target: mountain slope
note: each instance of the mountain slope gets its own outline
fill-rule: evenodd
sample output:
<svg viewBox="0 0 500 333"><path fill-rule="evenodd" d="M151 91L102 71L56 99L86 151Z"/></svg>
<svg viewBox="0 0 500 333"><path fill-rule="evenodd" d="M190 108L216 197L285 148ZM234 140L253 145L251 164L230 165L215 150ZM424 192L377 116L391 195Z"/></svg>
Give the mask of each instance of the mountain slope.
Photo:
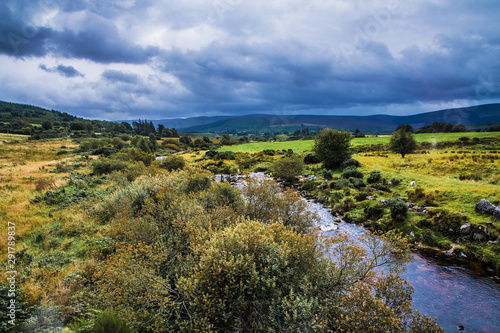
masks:
<svg viewBox="0 0 500 333"><path fill-rule="evenodd" d="M373 115L369 116L332 116L310 115L249 115L218 120L196 126L178 127L181 131L190 132L208 132L257 131L263 132L270 131L293 131L304 127L315 128L325 128L325 127L354 130L358 127L362 132L375 133L392 132L399 124L410 124L416 129L430 124L434 122L447 122L455 125L461 123L471 128L482 127L500 124L500 104L488 104L471 107L441 110L437 111L408 116ZM210 120L208 116L204 121ZM169 124L166 120L165 125Z"/></svg>

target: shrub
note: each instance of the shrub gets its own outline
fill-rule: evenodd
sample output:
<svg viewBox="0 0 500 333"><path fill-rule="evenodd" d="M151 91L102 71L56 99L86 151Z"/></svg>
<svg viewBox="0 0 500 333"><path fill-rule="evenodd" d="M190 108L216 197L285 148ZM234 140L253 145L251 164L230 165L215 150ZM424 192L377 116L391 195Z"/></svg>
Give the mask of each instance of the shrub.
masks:
<svg viewBox="0 0 500 333"><path fill-rule="evenodd" d="M308 321L304 324L310 326L314 320L314 313L306 311L316 309L317 303L308 297L301 298L300 290L308 272L315 268L315 259L319 254L318 248L311 239L299 235L277 223L268 226L252 221L244 221L213 236L205 247L201 249L200 263L193 272L183 283L188 290L188 297L192 300L193 312L198 318L197 322L207 322L208 326L217 327L217 331L224 332L261 331L264 327L272 331L279 331L284 327L290 327L287 321L295 324L291 317L299 315Z"/></svg>
<svg viewBox="0 0 500 333"><path fill-rule="evenodd" d="M276 155L276 151L272 149L266 149L262 151L264 155L272 156Z"/></svg>
<svg viewBox="0 0 500 333"><path fill-rule="evenodd" d="M391 216L394 220L396 220L401 221L406 219L408 210L408 207L406 203L402 201L396 200L392 202L390 206Z"/></svg>
<svg viewBox="0 0 500 333"><path fill-rule="evenodd" d="M323 178L330 180L333 178L333 174L332 170L324 169L322 169L322 172Z"/></svg>
<svg viewBox="0 0 500 333"><path fill-rule="evenodd" d="M358 178L362 179L363 177L363 173L353 166L352 166L345 168L341 175L342 178L347 179L352 177L354 178Z"/></svg>
<svg viewBox="0 0 500 333"><path fill-rule="evenodd" d="M384 214L384 207L375 203L370 206L366 207L364 210L364 212L366 219L377 220L381 218Z"/></svg>
<svg viewBox="0 0 500 333"><path fill-rule="evenodd" d="M102 312L97 318L91 331L93 333L130 333L131 331L127 326L125 322L118 316L116 314L107 312Z"/></svg>
<svg viewBox="0 0 500 333"><path fill-rule="evenodd" d="M179 170L184 168L186 163L183 157L175 155L171 155L169 156L164 158L160 160L159 165L160 167L169 170L167 171Z"/></svg>
<svg viewBox="0 0 500 333"><path fill-rule="evenodd" d="M372 171L367 179L367 182L370 184L376 183L380 181L381 179L381 172L379 171Z"/></svg>
<svg viewBox="0 0 500 333"><path fill-rule="evenodd" d="M307 164L316 164L321 162L321 161L316 155L312 153L308 153L304 158L304 163Z"/></svg>
<svg viewBox="0 0 500 333"><path fill-rule="evenodd" d="M307 209L307 204L291 189L286 189L283 193L281 188L273 181L263 180L249 180L246 185L242 190L245 200L245 215L252 219L261 221L265 223L270 223L273 221L278 221L300 233L306 233L314 224L317 220L317 216Z"/></svg>
<svg viewBox="0 0 500 333"><path fill-rule="evenodd" d="M205 207L208 209L214 209L218 207L230 206L234 211L238 212L242 210L244 203L240 191L226 182L222 183L217 183L206 192L203 197L205 202Z"/></svg>
<svg viewBox="0 0 500 333"><path fill-rule="evenodd" d="M363 189L366 185L361 178L358 178L350 177L348 180L351 186L352 187L358 189Z"/></svg>
<svg viewBox="0 0 500 333"><path fill-rule="evenodd" d="M108 157L118 152L118 149L117 149L113 147L101 147L94 150L89 154L92 155L101 155L107 157Z"/></svg>
<svg viewBox="0 0 500 333"><path fill-rule="evenodd" d="M218 153L218 152L214 150L210 150L206 152L205 155L207 157L211 158L215 157Z"/></svg>
<svg viewBox="0 0 500 333"><path fill-rule="evenodd" d="M277 160L271 164L270 169L275 176L289 181L294 179L301 174L304 168L303 159L296 155L294 156L284 157Z"/></svg>
<svg viewBox="0 0 500 333"><path fill-rule="evenodd" d="M345 179L340 179L336 181L331 183L331 187L332 185L334 189L338 190L347 188L351 185L350 184L349 180Z"/></svg>
<svg viewBox="0 0 500 333"><path fill-rule="evenodd" d="M235 160L236 158L236 157L233 151L227 151L223 152L218 152L216 156L215 154L215 159L228 160Z"/></svg>
<svg viewBox="0 0 500 333"><path fill-rule="evenodd" d="M100 160L96 160L93 164L93 173L97 175L100 175L109 174L115 171L120 171L124 170L128 167L129 163L122 161L114 159L98 159Z"/></svg>
<svg viewBox="0 0 500 333"><path fill-rule="evenodd" d="M371 188L372 187L376 189L382 191L391 193L391 189L386 185L379 183L374 183L376 184L371 184Z"/></svg>
<svg viewBox="0 0 500 333"><path fill-rule="evenodd" d="M359 167L361 167L361 163L357 160L352 158L350 158L346 160L341 164L342 169L344 169L350 166Z"/></svg>
<svg viewBox="0 0 500 333"><path fill-rule="evenodd" d="M393 186L397 186L398 185L402 182L402 179L400 178L393 178L389 181L391 182Z"/></svg>
<svg viewBox="0 0 500 333"><path fill-rule="evenodd" d="M355 195L355 199L358 201L363 201L367 199L365 198L369 195L367 194L369 193L363 191L359 192L359 193Z"/></svg>
<svg viewBox="0 0 500 333"><path fill-rule="evenodd" d="M142 162L145 166L148 166L156 159L155 155L146 152L140 149L132 147L133 148L126 149L119 152L113 157L117 159L124 161L138 161Z"/></svg>

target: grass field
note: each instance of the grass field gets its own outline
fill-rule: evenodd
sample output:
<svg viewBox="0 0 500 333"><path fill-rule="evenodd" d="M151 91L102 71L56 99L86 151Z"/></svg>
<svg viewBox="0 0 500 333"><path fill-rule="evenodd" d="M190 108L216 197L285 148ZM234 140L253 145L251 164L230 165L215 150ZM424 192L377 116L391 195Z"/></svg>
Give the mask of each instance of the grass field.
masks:
<svg viewBox="0 0 500 333"><path fill-rule="evenodd" d="M278 150L285 150L292 149L295 153L299 153L312 150L314 140L299 140L297 141L275 142L256 142L238 145L221 147L218 151L224 151L245 152L249 153L262 151L267 149ZM436 133L416 134L415 137L418 142L428 142L433 143L438 142L455 141L462 137L479 138L500 136L500 132L469 132L467 133ZM377 137L355 138L351 141L351 145L354 147L362 145L368 145L387 144L390 140L390 136L384 136L382 137Z"/></svg>

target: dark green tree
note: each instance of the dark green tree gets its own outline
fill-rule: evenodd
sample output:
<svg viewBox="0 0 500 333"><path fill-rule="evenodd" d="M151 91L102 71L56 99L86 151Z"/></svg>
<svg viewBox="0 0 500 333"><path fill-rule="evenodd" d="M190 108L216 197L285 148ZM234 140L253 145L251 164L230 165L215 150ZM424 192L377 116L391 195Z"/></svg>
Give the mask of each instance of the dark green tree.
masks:
<svg viewBox="0 0 500 333"><path fill-rule="evenodd" d="M351 135L350 131L343 130L339 131L328 128L321 131L315 138L313 150L315 154L323 163L324 168L329 169L334 169L338 167L346 160L351 157L350 147Z"/></svg>
<svg viewBox="0 0 500 333"><path fill-rule="evenodd" d="M48 130L52 129L53 125L51 121L50 120L46 120L42 122L42 127L44 130Z"/></svg>
<svg viewBox="0 0 500 333"><path fill-rule="evenodd" d="M407 132L413 133L414 131L413 127L411 125L407 124L400 124L396 129L395 131L401 130L401 129L406 131Z"/></svg>
<svg viewBox="0 0 500 333"><path fill-rule="evenodd" d="M405 129L400 129L394 133L390 140L390 149L395 153L401 154L404 159L405 155L411 153L415 151L417 147L417 143L412 133L404 130Z"/></svg>

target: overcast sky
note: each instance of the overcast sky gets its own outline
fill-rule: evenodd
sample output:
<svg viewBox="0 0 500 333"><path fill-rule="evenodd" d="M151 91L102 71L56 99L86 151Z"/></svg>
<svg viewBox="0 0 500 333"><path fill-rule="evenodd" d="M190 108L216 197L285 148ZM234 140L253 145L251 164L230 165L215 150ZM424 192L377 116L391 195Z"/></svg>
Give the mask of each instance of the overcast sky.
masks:
<svg viewBox="0 0 500 333"><path fill-rule="evenodd" d="M31 104L88 118L113 120L138 118L157 119L180 117L263 113L272 114L326 114L349 115L385 114L403 115L454 107L500 102L500 0L296 0L284 1L262 0L136 0L2 0L0 7L0 100Z"/></svg>

